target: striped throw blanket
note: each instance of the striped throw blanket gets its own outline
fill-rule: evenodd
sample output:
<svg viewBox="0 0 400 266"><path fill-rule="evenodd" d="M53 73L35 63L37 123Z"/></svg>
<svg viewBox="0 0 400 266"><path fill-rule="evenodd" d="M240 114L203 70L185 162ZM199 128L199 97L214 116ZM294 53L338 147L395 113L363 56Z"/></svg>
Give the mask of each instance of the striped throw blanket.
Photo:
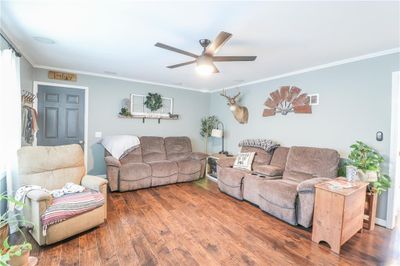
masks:
<svg viewBox="0 0 400 266"><path fill-rule="evenodd" d="M280 145L273 141L268 139L246 139L239 142L239 147L254 147L262 149L268 152L269 153L273 152L276 148L280 146Z"/></svg>
<svg viewBox="0 0 400 266"><path fill-rule="evenodd" d="M43 234L45 237L47 230L48 226L58 223L83 213L87 212L103 205L105 201L103 195L99 192L92 190L87 189L84 191L79 193L67 194L63 196L58 198L54 198L50 206L49 206L41 217L43 228Z"/></svg>

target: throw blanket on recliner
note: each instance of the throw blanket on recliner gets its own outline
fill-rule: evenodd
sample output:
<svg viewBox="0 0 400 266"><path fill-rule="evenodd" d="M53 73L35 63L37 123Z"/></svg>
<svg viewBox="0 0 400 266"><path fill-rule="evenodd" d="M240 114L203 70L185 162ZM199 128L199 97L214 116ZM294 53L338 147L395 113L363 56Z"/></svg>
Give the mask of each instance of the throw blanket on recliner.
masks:
<svg viewBox="0 0 400 266"><path fill-rule="evenodd" d="M58 223L78 215L92 210L103 205L105 202L103 195L99 192L92 190L84 190L84 192L72 194L67 194L61 197L54 199L51 204L44 213L41 217L43 228L43 234L45 237L47 230L48 226L53 224Z"/></svg>
<svg viewBox="0 0 400 266"><path fill-rule="evenodd" d="M280 146L280 145L273 141L268 139L246 139L239 142L239 147L253 147L262 149L268 152L269 153L273 152L276 148Z"/></svg>

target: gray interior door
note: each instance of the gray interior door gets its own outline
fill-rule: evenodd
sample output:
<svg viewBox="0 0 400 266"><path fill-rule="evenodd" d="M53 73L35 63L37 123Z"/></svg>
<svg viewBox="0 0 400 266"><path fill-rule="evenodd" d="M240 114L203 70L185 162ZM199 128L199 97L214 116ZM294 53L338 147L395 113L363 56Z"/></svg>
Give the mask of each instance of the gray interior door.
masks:
<svg viewBox="0 0 400 266"><path fill-rule="evenodd" d="M38 112L39 118L38 120L39 130L37 134L37 144L41 146L53 146L78 143L84 148L84 130L85 95L85 91L81 89L76 89L44 85L38 85Z"/></svg>

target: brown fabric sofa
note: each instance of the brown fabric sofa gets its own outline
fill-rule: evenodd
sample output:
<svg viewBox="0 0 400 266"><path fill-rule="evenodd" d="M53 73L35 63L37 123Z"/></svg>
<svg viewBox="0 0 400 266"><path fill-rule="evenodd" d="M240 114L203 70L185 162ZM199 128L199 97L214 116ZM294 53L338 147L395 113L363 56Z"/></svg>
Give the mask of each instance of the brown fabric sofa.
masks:
<svg viewBox="0 0 400 266"><path fill-rule="evenodd" d="M29 146L21 148L18 152L19 182L21 186L26 185L38 185L49 190L60 189L68 182L79 184L85 187L101 192L105 199L105 204L93 210L89 211L48 227L46 235L43 234L43 226L41 222L41 216L51 203L51 195L45 191L35 190L28 192L25 202L24 212L24 216L26 220L32 223L33 227L30 233L39 245L48 245L62 240L90 229L103 223L107 217L107 180L96 176L85 175L84 156L81 146L76 144L71 145L55 146L49 147L39 146L33 147Z"/></svg>
<svg viewBox="0 0 400 266"><path fill-rule="evenodd" d="M299 224L305 227L311 227L312 221L314 202L315 184L328 180L337 176L339 160L339 155L337 151L329 149L306 147L294 147L288 148L282 147L278 147L274 152L270 154L261 149L253 148L248 148L242 149L242 152L254 151L256 153L251 172L232 168L235 158L218 159L218 186L221 191L240 200L246 200L258 206L264 211L291 224L295 225Z"/></svg>
<svg viewBox="0 0 400 266"><path fill-rule="evenodd" d="M107 177L109 181L109 186L111 191L126 191L181 182L192 181L204 176L206 159L207 155L203 153L192 152L191 140L187 137L168 137L164 138L160 137L144 136L140 138L140 147L133 150L119 160L113 157L106 151L105 154L105 160L107 168Z"/></svg>
<svg viewBox="0 0 400 266"><path fill-rule="evenodd" d="M340 157L336 150L319 148L305 147L291 147L288 154L286 166L282 179L276 180L265 180L259 184L259 194L260 198L259 207L263 210L291 224L295 225L299 224L305 227L311 227L312 221L314 202L315 184L337 177L338 166Z"/></svg>
<svg viewBox="0 0 400 266"><path fill-rule="evenodd" d="M252 167L253 171L249 171L233 168L232 168L235 158L226 158L218 160L218 164L217 168L218 174L218 185L220 190L240 200L244 199L258 205L258 184L261 180L270 179L276 179L281 178L283 173L287 155L289 148L279 147L273 152L269 153L262 149L253 147L242 147L241 152L255 152L255 155Z"/></svg>

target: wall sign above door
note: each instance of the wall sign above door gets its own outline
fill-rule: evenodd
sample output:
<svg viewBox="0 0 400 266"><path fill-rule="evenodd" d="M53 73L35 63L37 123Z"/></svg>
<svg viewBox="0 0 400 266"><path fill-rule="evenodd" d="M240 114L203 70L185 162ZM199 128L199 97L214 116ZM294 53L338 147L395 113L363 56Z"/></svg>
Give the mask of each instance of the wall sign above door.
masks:
<svg viewBox="0 0 400 266"><path fill-rule="evenodd" d="M73 73L62 72L54 71L48 71L48 78L51 79L61 80L68 81L76 81L77 79L77 75Z"/></svg>
<svg viewBox="0 0 400 266"><path fill-rule="evenodd" d="M263 114L264 117L273 116L278 113L281 113L282 115L286 115L291 112L298 113L312 113L312 108L310 104L310 99L306 93L301 93L301 89L297 87L293 86L283 86L279 89L269 94L271 95L264 104L267 108L264 109Z"/></svg>

